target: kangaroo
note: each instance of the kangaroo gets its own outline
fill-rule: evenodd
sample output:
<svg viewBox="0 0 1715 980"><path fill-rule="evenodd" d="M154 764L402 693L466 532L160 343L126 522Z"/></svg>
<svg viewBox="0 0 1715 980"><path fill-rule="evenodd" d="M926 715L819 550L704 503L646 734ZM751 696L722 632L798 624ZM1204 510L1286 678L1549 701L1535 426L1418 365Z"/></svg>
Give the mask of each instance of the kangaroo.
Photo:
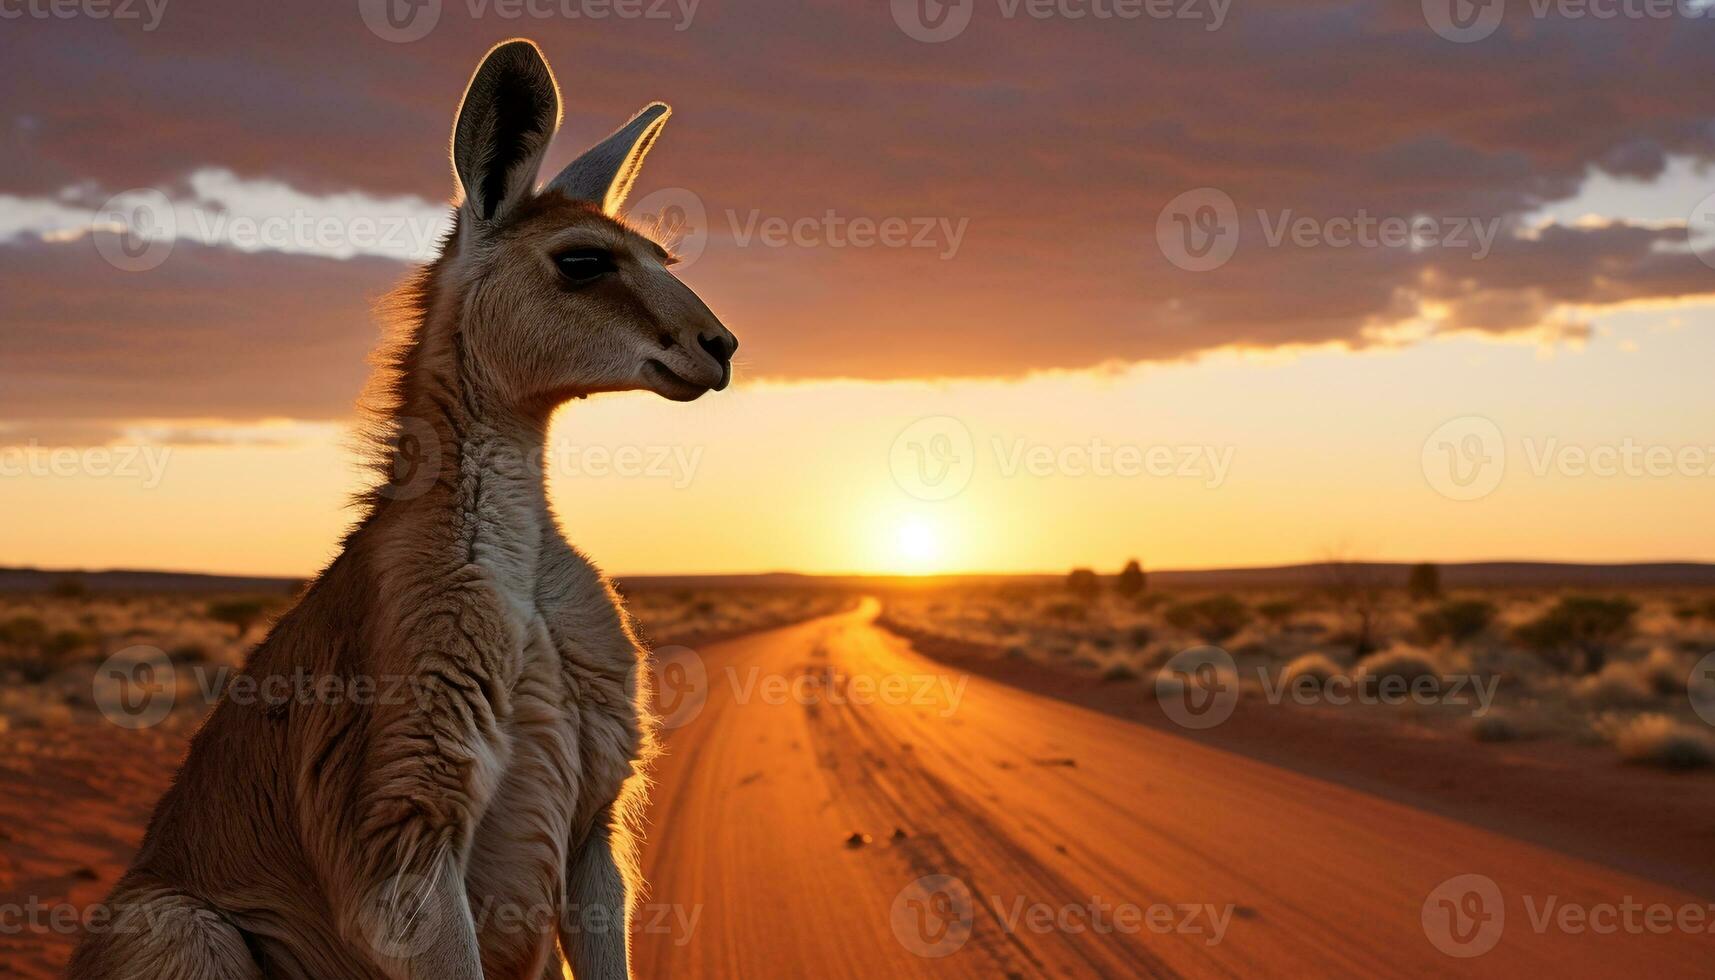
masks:
<svg viewBox="0 0 1715 980"><path fill-rule="evenodd" d="M192 740L186 761L155 810L137 858L110 895L111 922L84 938L68 971L77 980L291 977L309 980L561 978L561 953L579 980L630 976L629 915L640 883L634 844L653 738L643 651L617 593L594 564L562 539L548 504L541 465L551 411L589 393L642 389L682 402L728 386L737 339L670 270L670 253L616 217L670 109L654 102L537 191L537 171L561 117L557 82L534 43L514 39L491 50L474 73L456 117L450 156L462 196L440 255L405 288L406 330L383 358L385 408L374 433L381 482L361 499L363 514L335 558L245 662L249 680L302 676L332 682L341 697L223 698Z"/></svg>

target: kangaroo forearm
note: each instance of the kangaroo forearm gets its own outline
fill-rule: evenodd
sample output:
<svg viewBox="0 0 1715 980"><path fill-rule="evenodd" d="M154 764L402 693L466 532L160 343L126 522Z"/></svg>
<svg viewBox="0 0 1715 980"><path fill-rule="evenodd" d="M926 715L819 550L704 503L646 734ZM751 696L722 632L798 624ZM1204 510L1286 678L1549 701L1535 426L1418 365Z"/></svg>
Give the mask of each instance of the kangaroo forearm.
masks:
<svg viewBox="0 0 1715 980"><path fill-rule="evenodd" d="M575 975L580 980L623 980L630 976L630 922L633 893L614 846L609 814L604 812L588 838L569 861L567 884L567 904L561 916L560 940Z"/></svg>

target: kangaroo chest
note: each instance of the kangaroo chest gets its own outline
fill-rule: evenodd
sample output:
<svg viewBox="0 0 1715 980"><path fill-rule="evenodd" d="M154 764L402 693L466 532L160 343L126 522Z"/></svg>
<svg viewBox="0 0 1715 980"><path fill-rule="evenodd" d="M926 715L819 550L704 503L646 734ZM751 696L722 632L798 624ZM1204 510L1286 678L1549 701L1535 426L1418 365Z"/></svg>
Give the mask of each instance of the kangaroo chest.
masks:
<svg viewBox="0 0 1715 980"><path fill-rule="evenodd" d="M600 620L578 615L579 599L567 596L564 601L520 604L521 643L515 673L505 688L503 709L499 714L499 779L475 834L466 867L466 885L486 965L496 975L535 975L553 947L553 926L562 915L568 864L620 794L640 752L640 719L624 678L615 678L591 667L586 653L620 637L603 637Z"/></svg>

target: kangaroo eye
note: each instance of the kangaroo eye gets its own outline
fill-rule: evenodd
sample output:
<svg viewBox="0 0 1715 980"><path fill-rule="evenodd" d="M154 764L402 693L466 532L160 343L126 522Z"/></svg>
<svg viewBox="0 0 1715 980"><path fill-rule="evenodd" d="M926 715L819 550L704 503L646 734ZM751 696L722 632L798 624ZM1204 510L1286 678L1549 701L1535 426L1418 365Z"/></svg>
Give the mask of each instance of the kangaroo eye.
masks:
<svg viewBox="0 0 1715 980"><path fill-rule="evenodd" d="M580 285L591 283L605 275L615 271L616 267L611 254L601 249L576 249L557 256L555 261L561 276L569 282Z"/></svg>

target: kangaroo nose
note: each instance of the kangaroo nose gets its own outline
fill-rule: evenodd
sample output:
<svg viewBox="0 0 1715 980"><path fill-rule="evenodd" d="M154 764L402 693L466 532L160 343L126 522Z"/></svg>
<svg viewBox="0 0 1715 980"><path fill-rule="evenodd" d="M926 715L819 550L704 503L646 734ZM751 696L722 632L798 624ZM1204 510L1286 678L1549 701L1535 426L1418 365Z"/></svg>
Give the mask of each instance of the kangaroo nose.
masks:
<svg viewBox="0 0 1715 980"><path fill-rule="evenodd" d="M729 362L737 348L738 344L737 340L729 334L721 335L699 336L699 345L719 362L724 363Z"/></svg>

